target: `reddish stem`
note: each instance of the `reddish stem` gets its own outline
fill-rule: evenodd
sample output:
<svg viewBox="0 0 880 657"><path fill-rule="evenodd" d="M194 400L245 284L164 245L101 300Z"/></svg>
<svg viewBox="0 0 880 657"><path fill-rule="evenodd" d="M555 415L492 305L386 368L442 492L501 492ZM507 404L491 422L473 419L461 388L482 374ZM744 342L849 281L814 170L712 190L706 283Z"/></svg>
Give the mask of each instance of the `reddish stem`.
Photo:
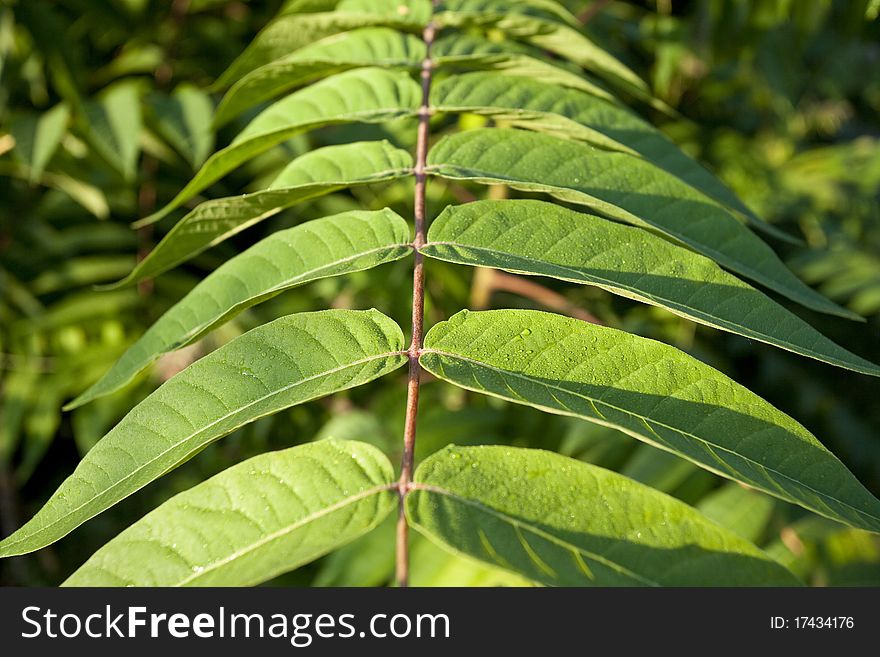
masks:
<svg viewBox="0 0 880 657"><path fill-rule="evenodd" d="M412 341L408 350L409 368L407 398L401 473L398 485L399 501L397 536L396 580L399 587L407 587L409 580L408 528L405 515L404 500L412 480L421 368L419 358L423 344L424 316L424 257L419 250L426 242L426 165L429 135L430 108L429 99L433 67L430 52L435 34L435 26L430 22L422 32L427 54L422 64L421 76L422 90L422 102L419 112L416 159L414 170L415 179L414 220L415 225L412 318Z"/></svg>

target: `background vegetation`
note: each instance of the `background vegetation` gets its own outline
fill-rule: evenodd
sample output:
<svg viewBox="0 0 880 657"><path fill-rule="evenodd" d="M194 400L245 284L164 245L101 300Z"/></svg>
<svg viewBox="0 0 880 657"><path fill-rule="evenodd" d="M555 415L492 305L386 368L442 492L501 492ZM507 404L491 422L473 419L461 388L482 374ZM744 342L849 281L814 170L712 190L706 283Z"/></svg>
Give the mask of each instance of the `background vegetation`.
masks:
<svg viewBox="0 0 880 657"><path fill-rule="evenodd" d="M243 314L193 347L167 357L124 391L64 414L60 406L92 384L148 326L220 261L290 221L285 212L139 288L98 293L92 285L117 280L173 225L173 218L136 233L128 224L173 197L216 144L224 145L252 114L212 135L208 130L215 101L208 87L283 3L218 0L7 0L0 9L0 517L0 534L7 535L33 514L84 454L132 405L192 360L267 319L317 307L378 308L407 326L411 283L407 261L290 291ZM805 317L830 338L877 363L880 359L880 3L873 1L716 0L566 3L582 16L591 35L647 79L655 95L677 110L675 117L636 108L717 173L760 215L804 243L772 242L791 267L819 290L868 318L867 326L816 314ZM417 458L422 458L457 436L529 447L548 447L623 473L684 500L756 542L814 585L880 585L880 539L722 480L680 459L608 429L428 382L424 386ZM880 382L714 330L598 290L461 268L429 261L428 325L463 307L548 308L664 340L717 367L806 425L878 496L880 491ZM85 525L53 547L0 564L0 584L51 585L59 583L99 546L164 499L243 459L261 452L329 436L359 439L371 434L391 456L399 447L405 397L402 387L375 384L261 419ZM278 579L276 584L376 585L393 579L393 528L391 524L330 556ZM216 186L214 197L259 189L278 166L313 146L381 136L410 149L411 125L327 128L273 149ZM416 537L413 547L413 585L517 584L515 577L451 556ZM319 217L355 207L393 209L409 217L407 182L357 189L296 207L298 217ZM435 183L428 187L432 208L469 197L469 189ZM463 128L482 120L464 116Z"/></svg>

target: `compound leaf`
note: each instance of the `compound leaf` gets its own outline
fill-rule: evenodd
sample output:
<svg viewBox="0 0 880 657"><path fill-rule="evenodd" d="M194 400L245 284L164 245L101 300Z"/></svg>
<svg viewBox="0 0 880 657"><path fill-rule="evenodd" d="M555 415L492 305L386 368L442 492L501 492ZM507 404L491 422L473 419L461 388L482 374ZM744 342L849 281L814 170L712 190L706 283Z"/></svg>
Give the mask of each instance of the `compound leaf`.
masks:
<svg viewBox="0 0 880 657"><path fill-rule="evenodd" d="M605 148L638 154L716 200L742 214L758 228L788 241L794 239L756 216L719 180L706 169L688 156L658 130L625 107L595 94L557 83L535 71L533 76L521 76L514 81L509 78L510 72L502 69L505 74L474 72L445 78L432 88L432 103L442 111L464 111L492 116L520 127L587 142Z"/></svg>

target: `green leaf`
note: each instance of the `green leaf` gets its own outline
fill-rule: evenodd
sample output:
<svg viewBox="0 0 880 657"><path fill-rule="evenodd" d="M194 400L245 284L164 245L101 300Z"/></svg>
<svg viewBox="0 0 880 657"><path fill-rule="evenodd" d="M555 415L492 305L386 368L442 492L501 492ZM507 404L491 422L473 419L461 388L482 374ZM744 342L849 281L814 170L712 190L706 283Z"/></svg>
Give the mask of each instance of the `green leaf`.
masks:
<svg viewBox="0 0 880 657"><path fill-rule="evenodd" d="M668 345L582 321L542 312L505 310L472 313L462 312L428 331L421 363L429 372L459 386L544 410L611 426L648 443L677 454L709 470L853 526L874 531L880 530L880 503L853 476L842 463L797 422L718 371Z"/></svg>
<svg viewBox="0 0 880 657"><path fill-rule="evenodd" d="M49 172L44 171L36 180L37 183L54 188L66 194L73 200L99 219L107 219L110 211L106 196L100 188L77 179L63 173ZM27 165L13 161L0 161L0 174L18 178L31 182L34 178L33 174Z"/></svg>
<svg viewBox="0 0 880 657"><path fill-rule="evenodd" d="M158 320L114 365L104 377L67 406L68 410L120 389L133 379L138 373L163 354L190 344L247 308L269 299L288 289L319 279L367 269L405 257L410 251L410 229L399 215L387 209L378 212L354 211L312 221L296 227L274 233L218 268Z"/></svg>
<svg viewBox="0 0 880 657"><path fill-rule="evenodd" d="M658 130L623 106L599 97L594 93L581 93L576 89L559 87L554 80L538 75L512 81L505 70L505 75L477 72L446 78L432 88L432 104L444 111L464 111L492 116L503 119L516 126L583 141L605 148L638 154L719 202L744 215L757 227L773 235L790 241L794 239L758 218L719 180L703 167L684 153Z"/></svg>
<svg viewBox="0 0 880 657"><path fill-rule="evenodd" d="M441 28L462 28L473 27L498 29L511 37L524 40L540 48L556 54L576 64L625 89L639 98L650 101L651 97L647 86L632 70L594 43L586 36L572 27L541 16L507 10L492 0L458 0L459 8L439 12L434 19ZM481 9L481 5L487 5L487 10Z"/></svg>
<svg viewBox="0 0 880 657"><path fill-rule="evenodd" d="M431 225L423 252L430 257L460 264L497 268L520 273L546 276L573 282L594 285L619 295L662 307L697 322L754 339L821 361L874 376L880 376L880 367L842 348L764 294L721 269L713 261L641 229L611 222L596 216L579 213L546 202L527 200L482 201L446 208Z"/></svg>
<svg viewBox="0 0 880 657"><path fill-rule="evenodd" d="M213 104L209 96L193 85L183 84L176 88L170 96L154 94L150 99L160 135L182 155L193 168L199 167L209 156L213 147L213 134L211 130L211 123L213 111Z"/></svg>
<svg viewBox="0 0 880 657"><path fill-rule="evenodd" d="M432 47L432 59L437 69L444 70L459 68L499 70L510 76L539 79L546 83L579 90L612 102L617 102L612 94L583 74L567 70L562 62L547 59L541 50L513 41L496 42L465 33L454 33L439 37Z"/></svg>
<svg viewBox="0 0 880 657"><path fill-rule="evenodd" d="M294 160L267 190L244 195L213 200L202 203L180 220L147 257L143 259L127 277L107 289L133 284L162 273L196 254L293 205L340 190L356 186L398 179L411 173L412 161L410 154L383 142L362 142L326 147L309 152Z"/></svg>
<svg viewBox="0 0 880 657"><path fill-rule="evenodd" d="M479 14L496 16L507 15L515 15L528 16L556 22L577 28L581 26L577 18L560 3L553 0L441 0L435 11L443 17L444 12L457 13L463 15Z"/></svg>
<svg viewBox="0 0 880 657"><path fill-rule="evenodd" d="M135 81L129 80L116 83L107 88L96 101L90 101L84 105L84 120L81 124L86 137L96 151L128 181L135 180L139 148L139 143L142 121L139 84Z"/></svg>
<svg viewBox="0 0 880 657"><path fill-rule="evenodd" d="M502 569L454 551L445 546L441 546L419 534L414 532L411 539L410 550L410 587L465 587L469 588L482 587L534 587L536 583L508 570Z"/></svg>
<svg viewBox="0 0 880 657"><path fill-rule="evenodd" d="M336 4L335 11L343 13L362 13L391 18L396 20L404 19L411 24L425 25L431 19L432 11L432 0L341 0Z"/></svg>
<svg viewBox="0 0 880 657"><path fill-rule="evenodd" d="M258 68L244 76L232 86L219 105L214 122L216 126L222 125L245 110L291 89L353 68L372 66L394 69L402 68L413 69L419 68L426 55L425 44L419 37L387 28L377 27L360 29L331 36Z"/></svg>
<svg viewBox="0 0 880 657"><path fill-rule="evenodd" d="M332 11L340 0L286 0L282 6L280 13L284 14L289 13L298 13L321 12Z"/></svg>
<svg viewBox="0 0 880 657"><path fill-rule="evenodd" d="M391 71L375 68L364 68L341 73L297 92L273 104L251 121L229 146L214 154L172 201L159 211L140 221L139 226L155 222L245 162L259 154L305 131L329 125L351 122L375 123L415 114L421 102L421 87L405 72Z"/></svg>
<svg viewBox="0 0 880 657"><path fill-rule="evenodd" d="M443 138L428 154L428 172L448 179L469 180L487 184L506 184L516 189L546 193L560 200L589 207L613 218L640 226L656 228L713 259L722 265L754 280L811 309L850 318L859 318L854 313L835 304L807 286L788 270L772 249L720 205L672 175L639 158L624 153L607 151L547 135L522 131L489 128L473 130Z"/></svg>
<svg viewBox="0 0 880 657"><path fill-rule="evenodd" d="M407 517L422 534L461 553L520 574L542 584L560 586L798 586L794 576L753 545L716 524L686 504L611 471L546 451L489 446L465 448L450 447L424 461L416 472L414 485L406 497Z"/></svg>
<svg viewBox="0 0 880 657"><path fill-rule="evenodd" d="M734 483L728 483L701 500L697 507L703 514L747 539L754 542L760 540L777 504L772 498Z"/></svg>
<svg viewBox="0 0 880 657"><path fill-rule="evenodd" d="M311 561L375 528L389 513L397 503L392 466L386 457L373 446L357 442L323 441L253 457L168 500L102 547L62 585L67 587L96 586L253 586Z"/></svg>
<svg viewBox="0 0 880 657"><path fill-rule="evenodd" d="M34 518L0 543L0 558L27 553L44 547L70 532L74 528L191 458L211 442L256 419L295 405L366 383L400 367L405 361L402 330L391 320L377 311L332 310L290 315L253 329L199 360L169 380L137 406L86 454L72 475L66 479Z"/></svg>
<svg viewBox="0 0 880 657"><path fill-rule="evenodd" d="M16 118L11 122L10 132L15 140L14 154L29 169L28 178L32 185L39 181L48 163L56 151L66 131L70 115L69 109L65 103L60 103L53 108L38 116L29 115Z"/></svg>
<svg viewBox="0 0 880 657"><path fill-rule="evenodd" d="M245 50L220 77L215 84L215 88L226 88L257 68L284 57L305 46L332 35L363 27L387 27L414 33L421 33L424 25L412 11L405 14L375 12L364 6L362 11L344 11L340 9L333 12L282 15L262 30Z"/></svg>

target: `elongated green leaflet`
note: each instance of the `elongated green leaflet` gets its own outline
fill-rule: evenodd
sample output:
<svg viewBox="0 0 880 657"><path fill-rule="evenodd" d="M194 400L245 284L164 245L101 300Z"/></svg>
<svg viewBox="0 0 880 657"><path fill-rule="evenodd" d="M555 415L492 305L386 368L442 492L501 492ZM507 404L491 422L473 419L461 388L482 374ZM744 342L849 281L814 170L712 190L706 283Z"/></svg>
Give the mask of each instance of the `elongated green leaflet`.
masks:
<svg viewBox="0 0 880 657"><path fill-rule="evenodd" d="M390 461L376 448L364 443L327 440L253 457L168 500L106 544L64 582L63 586L246 586L258 584L301 565L351 541L375 527L396 506L397 496L391 489L394 476Z"/></svg>
<svg viewBox="0 0 880 657"><path fill-rule="evenodd" d="M217 80L214 87L225 88L236 82L255 69L285 57L297 50L327 37L360 28L373 27L386 27L417 34L422 31L422 23L408 15L375 13L370 11L340 11L305 14L293 14L280 16L261 31L244 51Z"/></svg>
<svg viewBox="0 0 880 657"><path fill-rule="evenodd" d="M286 316L248 332L181 371L134 408L119 424L95 445L34 518L0 543L0 557L26 553L50 544L94 516L192 457L209 443L258 418L331 393L363 384L400 367L405 361L402 332L394 322L377 311L334 310Z"/></svg>
<svg viewBox="0 0 880 657"><path fill-rule="evenodd" d="M215 153L172 201L159 211L140 221L137 226L155 222L248 160L304 131L333 124L352 122L380 122L416 113L422 95L419 86L406 72L369 68L364 68L339 74L301 90L270 106L248 124L229 146Z"/></svg>
<svg viewBox="0 0 880 657"><path fill-rule="evenodd" d="M492 0L457 0L453 3L447 3L448 10L441 9L435 17L435 22L442 27L474 27L499 29L514 38L521 39L538 47L556 54L625 89L639 98L650 101L651 97L646 84L628 67L592 42L587 36L570 26L534 13L512 12L510 8Z"/></svg>
<svg viewBox="0 0 880 657"><path fill-rule="evenodd" d="M107 287L107 289L130 285L159 274L253 225L285 209L307 200L319 197L342 189L399 179L411 173L412 159L411 154L383 142L360 142L326 147L309 152L291 162L268 190L245 195L218 199L204 202L182 218L145 259L139 263L125 279Z"/></svg>
<svg viewBox="0 0 880 657"><path fill-rule="evenodd" d="M467 448L449 447L427 459L415 472L415 486L406 497L407 517L421 533L455 550L548 586L798 586L797 578L750 543L713 522L684 503L616 473L563 456L539 450L484 446Z"/></svg>
<svg viewBox="0 0 880 657"><path fill-rule="evenodd" d="M273 234L224 264L206 278L156 322L114 365L104 377L67 406L68 410L120 389L142 370L162 355L191 343L245 309L275 296L283 291L318 279L367 269L402 258L410 252L409 226L399 215L388 209L374 212L354 211L317 220Z"/></svg>
<svg viewBox="0 0 880 657"><path fill-rule="evenodd" d="M466 14L488 14L492 15L505 14L513 14L534 17L556 22L578 28L580 24L577 18L560 3L553 0L441 0L436 7L436 12L441 15L447 12Z"/></svg>
<svg viewBox="0 0 880 657"><path fill-rule="evenodd" d="M720 181L707 170L684 153L658 130L622 105L573 88L566 88L542 77L512 79L508 76L495 73L475 72L446 78L432 87L432 105L441 111L463 111L489 115L520 127L580 140L605 148L638 154L714 199L744 215L758 228L780 238L792 241L791 237L758 218Z"/></svg>
<svg viewBox="0 0 880 657"><path fill-rule="evenodd" d="M855 527L880 532L880 503L856 480L846 467L801 425L725 375L670 346L612 329L543 312L507 310L471 313L465 311L433 327L426 336L421 362L430 373L460 386L547 411L577 417L619 429L639 439L675 453L707 469Z"/></svg>
<svg viewBox="0 0 880 657"><path fill-rule="evenodd" d="M446 208L430 226L427 245L421 250L425 255L455 263L496 268L599 286L612 292L661 307L698 322L738 334L838 366L879 377L880 367L842 348L759 291L721 269L713 261L638 228L618 224L541 201L509 200L505 201L482 201Z"/></svg>
<svg viewBox="0 0 880 657"><path fill-rule="evenodd" d="M577 90L614 102L613 97L606 91L585 77L531 56L511 54L448 56L433 55L436 68L473 69L503 72L505 76L530 79L537 78L554 85Z"/></svg>
<svg viewBox="0 0 880 657"><path fill-rule="evenodd" d="M417 69L426 55L425 43L417 36L386 28L377 27L361 29L332 36L298 50L287 56L269 63L253 71L235 83L224 97L217 109L214 125L222 125L246 109L295 87L353 68L368 66Z"/></svg>
<svg viewBox="0 0 880 657"><path fill-rule="evenodd" d="M623 153L606 151L548 135L522 131L491 128L470 131L443 138L428 154L428 173L450 179L506 184L518 189L547 193L560 200L586 206L614 218L641 226L653 227L690 246L724 266L752 279L809 308L830 314L859 319L857 315L827 299L801 282L766 244L720 205L677 178L642 159Z"/></svg>

